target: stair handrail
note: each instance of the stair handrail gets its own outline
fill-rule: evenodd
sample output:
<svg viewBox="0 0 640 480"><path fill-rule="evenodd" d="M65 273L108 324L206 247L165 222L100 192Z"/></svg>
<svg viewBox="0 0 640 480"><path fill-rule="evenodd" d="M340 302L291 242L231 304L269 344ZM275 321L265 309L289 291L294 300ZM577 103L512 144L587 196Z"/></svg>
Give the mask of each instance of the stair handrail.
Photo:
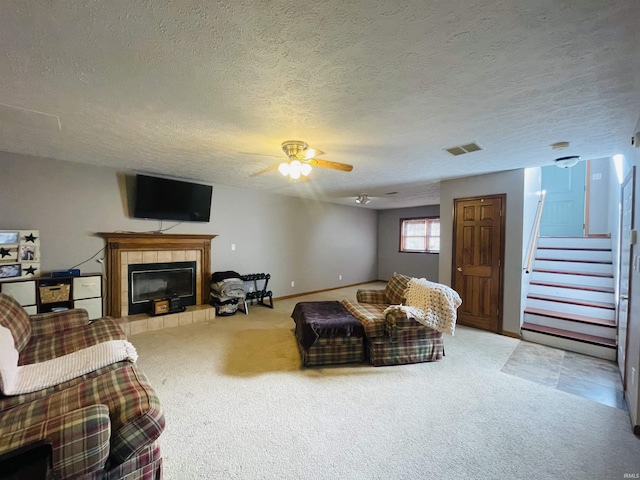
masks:
<svg viewBox="0 0 640 480"><path fill-rule="evenodd" d="M533 261L539 234L541 218L545 200L546 195L546 191L542 190L540 194L540 200L539 200L537 212L529 248L529 251L527 263L525 270L526 274L530 274Z"/></svg>

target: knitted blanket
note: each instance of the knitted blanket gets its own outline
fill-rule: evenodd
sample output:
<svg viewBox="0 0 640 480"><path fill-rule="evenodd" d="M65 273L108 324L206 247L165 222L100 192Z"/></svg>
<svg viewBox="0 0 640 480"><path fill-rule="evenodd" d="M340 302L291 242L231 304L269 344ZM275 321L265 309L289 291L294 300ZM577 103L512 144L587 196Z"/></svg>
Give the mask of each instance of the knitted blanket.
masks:
<svg viewBox="0 0 640 480"><path fill-rule="evenodd" d="M135 362L138 356L134 346L126 340L111 340L62 356L43 362L19 366L17 365L18 353L13 344L13 338L8 330L0 326L0 370L0 389L4 395L16 395L32 392L56 385L99 369L110 364L125 360Z"/></svg>
<svg viewBox="0 0 640 480"><path fill-rule="evenodd" d="M405 305L393 305L384 310L384 314L396 309L402 310L407 316L413 318L420 323L441 333L454 334L457 315L457 308L462 304L462 300L456 291L445 285L428 281L424 278L412 278L408 283L405 293Z"/></svg>

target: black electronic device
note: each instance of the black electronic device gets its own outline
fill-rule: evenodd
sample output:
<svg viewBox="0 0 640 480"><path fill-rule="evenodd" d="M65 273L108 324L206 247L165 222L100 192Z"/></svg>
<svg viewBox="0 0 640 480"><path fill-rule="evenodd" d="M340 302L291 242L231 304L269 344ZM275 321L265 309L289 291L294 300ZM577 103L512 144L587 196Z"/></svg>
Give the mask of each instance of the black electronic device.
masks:
<svg viewBox="0 0 640 480"><path fill-rule="evenodd" d="M138 174L136 178L134 217L139 218L148 218L166 220L200 222L208 222L210 218L212 191L212 186L184 181Z"/></svg>
<svg viewBox="0 0 640 480"><path fill-rule="evenodd" d="M64 277L71 276L80 276L81 272L80 269L67 269L69 270L64 270L54 271L50 272L50 276L54 278Z"/></svg>

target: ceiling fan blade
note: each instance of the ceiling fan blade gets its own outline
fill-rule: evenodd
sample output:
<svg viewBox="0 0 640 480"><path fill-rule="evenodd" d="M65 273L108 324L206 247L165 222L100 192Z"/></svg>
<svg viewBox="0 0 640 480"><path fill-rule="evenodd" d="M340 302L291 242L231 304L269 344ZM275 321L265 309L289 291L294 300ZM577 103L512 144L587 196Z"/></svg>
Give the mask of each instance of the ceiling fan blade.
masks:
<svg viewBox="0 0 640 480"><path fill-rule="evenodd" d="M318 149L310 147L308 147L304 152L304 157L306 160L310 160L323 155L325 153L324 152Z"/></svg>
<svg viewBox="0 0 640 480"><path fill-rule="evenodd" d="M313 158L313 159L308 160L308 163L313 166L317 166L322 168L326 168L343 171L345 172L349 172L353 170L353 166L352 165L320 159Z"/></svg>
<svg viewBox="0 0 640 480"><path fill-rule="evenodd" d="M277 155L267 154L252 152L239 151L238 153L244 155L248 155L265 157L276 158L283 158L283 156L281 155Z"/></svg>
<svg viewBox="0 0 640 480"><path fill-rule="evenodd" d="M257 176L271 171L278 168L279 164L280 163L276 163L276 164L270 166L262 170L252 174L249 176L252 177Z"/></svg>

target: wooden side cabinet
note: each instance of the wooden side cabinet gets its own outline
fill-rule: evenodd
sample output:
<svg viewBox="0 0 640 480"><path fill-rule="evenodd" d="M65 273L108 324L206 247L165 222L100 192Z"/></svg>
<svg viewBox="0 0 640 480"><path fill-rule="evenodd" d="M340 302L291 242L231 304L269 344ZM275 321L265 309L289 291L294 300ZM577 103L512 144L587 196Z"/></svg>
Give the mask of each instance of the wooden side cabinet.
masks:
<svg viewBox="0 0 640 480"><path fill-rule="evenodd" d="M65 277L37 277L26 280L4 281L0 282L0 291L16 298L29 314L44 313L79 308L87 310L90 320L103 317L103 280L101 274L84 274L79 276Z"/></svg>

